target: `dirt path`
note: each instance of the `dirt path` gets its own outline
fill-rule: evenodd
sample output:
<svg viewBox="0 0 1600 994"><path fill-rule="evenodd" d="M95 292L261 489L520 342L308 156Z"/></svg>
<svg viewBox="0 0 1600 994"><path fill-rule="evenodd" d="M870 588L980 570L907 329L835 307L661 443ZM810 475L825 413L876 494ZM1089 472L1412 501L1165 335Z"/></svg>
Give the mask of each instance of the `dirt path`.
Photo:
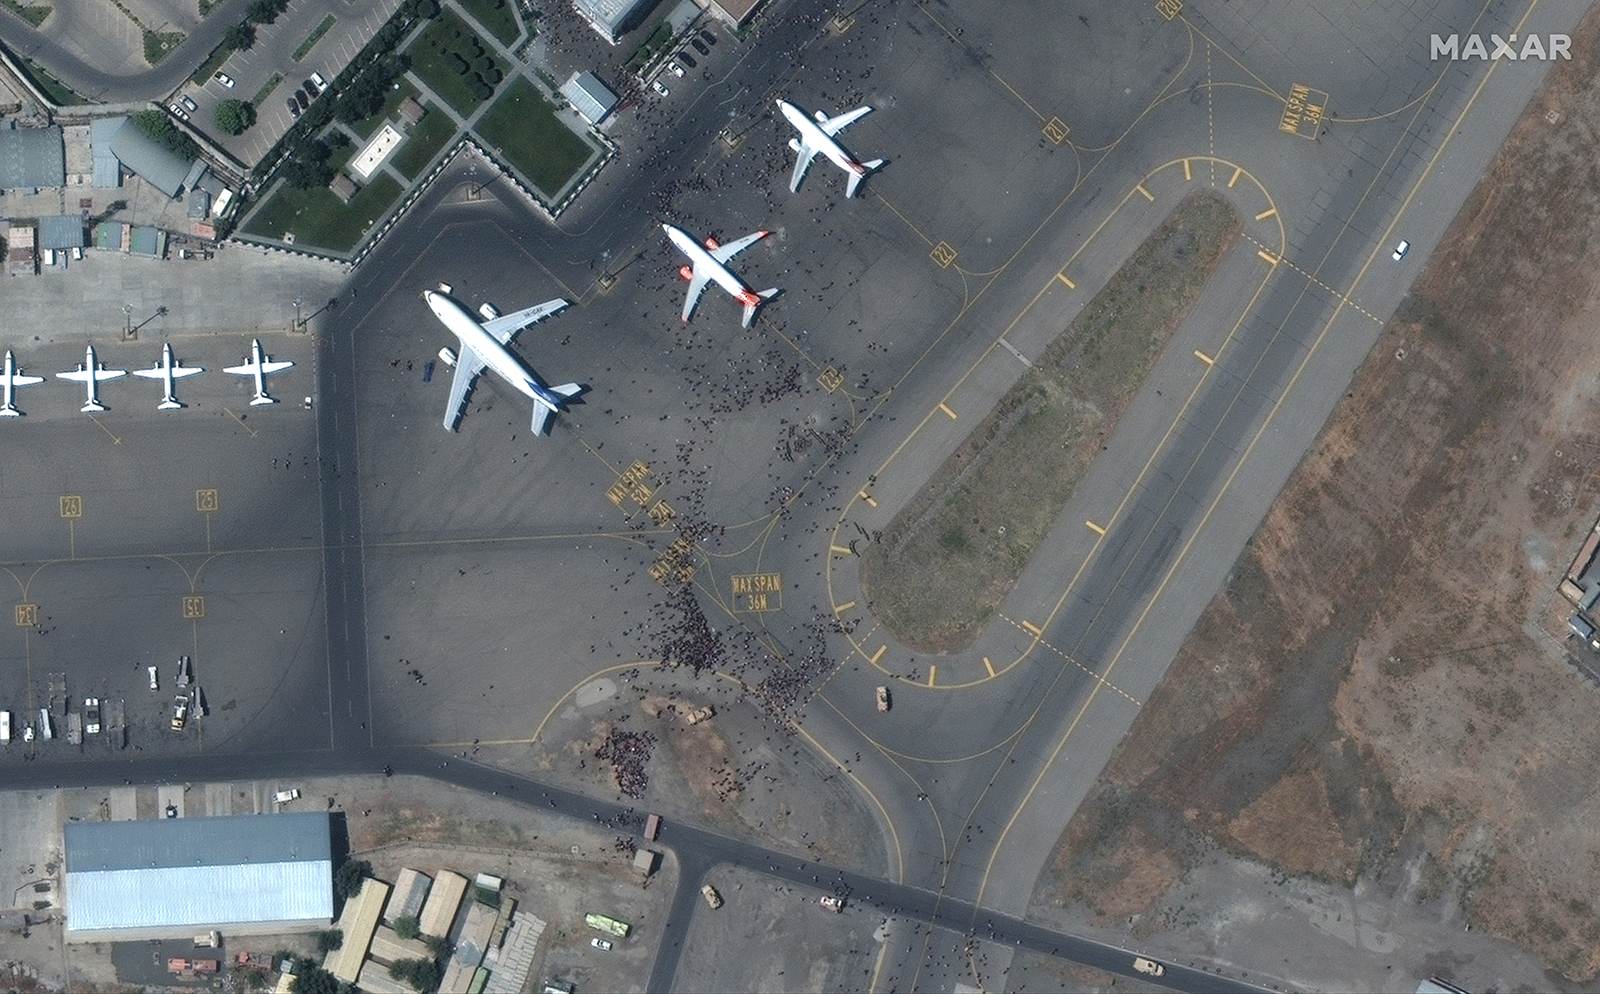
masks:
<svg viewBox="0 0 1600 994"><path fill-rule="evenodd" d="M1368 358L1318 443L1307 456L1066 833L1035 898L1036 909L1076 910L1103 922L1161 911L1188 875L1218 849L1271 866L1270 887L1294 875L1393 899L1405 911L1389 930L1459 921L1515 942L1565 978L1588 981L1600 973L1600 925L1593 904L1600 882L1600 802L1593 770L1600 743L1593 691L1565 660L1555 585L1600 504L1594 483L1600 464L1600 302L1591 247L1600 231L1600 163L1593 152L1600 127L1600 15L1592 12L1574 38L1575 61L1558 65L1459 214L1406 303ZM1168 914L1159 928L1185 929L1182 917Z"/></svg>

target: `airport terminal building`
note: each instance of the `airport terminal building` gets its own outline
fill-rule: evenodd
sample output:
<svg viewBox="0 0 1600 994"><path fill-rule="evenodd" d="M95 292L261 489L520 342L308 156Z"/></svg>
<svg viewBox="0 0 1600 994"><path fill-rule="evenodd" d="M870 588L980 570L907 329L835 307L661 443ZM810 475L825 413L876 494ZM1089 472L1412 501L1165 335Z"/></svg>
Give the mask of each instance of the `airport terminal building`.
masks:
<svg viewBox="0 0 1600 994"><path fill-rule="evenodd" d="M212 928L235 934L269 934L327 928L333 915L331 822L325 813L286 814L71 823L65 827L65 937L68 942L98 942L187 937Z"/></svg>

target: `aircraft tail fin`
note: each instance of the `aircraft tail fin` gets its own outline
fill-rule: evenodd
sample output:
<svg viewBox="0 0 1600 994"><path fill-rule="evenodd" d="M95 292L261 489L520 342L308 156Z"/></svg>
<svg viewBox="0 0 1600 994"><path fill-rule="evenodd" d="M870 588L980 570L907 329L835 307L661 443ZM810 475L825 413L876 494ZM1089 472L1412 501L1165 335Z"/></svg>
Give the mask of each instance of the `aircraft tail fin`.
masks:
<svg viewBox="0 0 1600 994"><path fill-rule="evenodd" d="M0 417L19 417L21 413L13 404L0 405Z"/></svg>
<svg viewBox="0 0 1600 994"><path fill-rule="evenodd" d="M81 407L80 411L84 413L94 413L107 411L107 409L104 405L96 401L91 401Z"/></svg>
<svg viewBox="0 0 1600 994"><path fill-rule="evenodd" d="M884 164L884 160L878 159L863 164L863 172L850 174L847 185L847 198L854 197L860 184L866 177Z"/></svg>
<svg viewBox="0 0 1600 994"><path fill-rule="evenodd" d="M577 383L568 383L550 387L550 391L563 398L571 398L579 396L584 392L585 388L581 385Z"/></svg>
<svg viewBox="0 0 1600 994"><path fill-rule="evenodd" d="M758 292L759 302L745 305L743 313L742 327L748 328L752 325L755 314L760 305L778 295L780 288L770 288Z"/></svg>
<svg viewBox="0 0 1600 994"><path fill-rule="evenodd" d="M250 400L250 406L260 406L276 404L278 400L265 394L258 394Z"/></svg>
<svg viewBox="0 0 1600 994"><path fill-rule="evenodd" d="M181 409L184 405L173 399L165 399L158 404L158 410L164 411Z"/></svg>

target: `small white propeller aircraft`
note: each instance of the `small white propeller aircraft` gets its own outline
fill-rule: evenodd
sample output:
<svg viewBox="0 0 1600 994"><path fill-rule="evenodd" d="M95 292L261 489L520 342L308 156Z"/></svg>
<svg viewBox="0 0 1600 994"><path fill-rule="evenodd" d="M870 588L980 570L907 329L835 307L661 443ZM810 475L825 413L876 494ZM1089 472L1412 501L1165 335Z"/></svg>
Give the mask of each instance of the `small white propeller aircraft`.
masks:
<svg viewBox="0 0 1600 994"><path fill-rule="evenodd" d="M294 362L286 360L273 360L264 351L258 339L252 339L250 360L238 366L226 367L225 373L254 377L255 394L250 402L251 406L276 404L277 400L269 395L266 390L265 379L267 375L292 367Z"/></svg>
<svg viewBox="0 0 1600 994"><path fill-rule="evenodd" d="M12 351L8 349L4 354L3 368L0 372L0 392L4 393L0 400L0 417L17 417L23 414L15 406L15 387L38 384L44 381L44 377L23 375L14 360Z"/></svg>
<svg viewBox="0 0 1600 994"><path fill-rule="evenodd" d="M170 343L164 343L161 361L149 369L134 370L133 375L144 378L163 380L163 399L158 405L158 410L175 410L185 407L175 398L175 380L204 372L204 367L187 367L174 358L174 354Z"/></svg>
<svg viewBox="0 0 1600 994"><path fill-rule="evenodd" d="M97 360L94 345L86 345L85 360L75 370L56 374L58 378L85 383L86 403L79 409L85 413L102 412L108 410L98 398L98 385L102 381L118 378L126 375L126 370L106 368L103 362Z"/></svg>

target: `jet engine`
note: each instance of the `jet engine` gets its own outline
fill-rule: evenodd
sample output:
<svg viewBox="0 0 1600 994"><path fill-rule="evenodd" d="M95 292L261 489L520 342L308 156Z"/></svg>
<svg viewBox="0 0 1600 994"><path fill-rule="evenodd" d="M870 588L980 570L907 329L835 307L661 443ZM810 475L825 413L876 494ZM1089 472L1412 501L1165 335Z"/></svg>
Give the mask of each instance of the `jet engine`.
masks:
<svg viewBox="0 0 1600 994"><path fill-rule="evenodd" d="M454 351L447 347L441 348L438 354L439 359L449 367L453 367L456 363L457 357Z"/></svg>

